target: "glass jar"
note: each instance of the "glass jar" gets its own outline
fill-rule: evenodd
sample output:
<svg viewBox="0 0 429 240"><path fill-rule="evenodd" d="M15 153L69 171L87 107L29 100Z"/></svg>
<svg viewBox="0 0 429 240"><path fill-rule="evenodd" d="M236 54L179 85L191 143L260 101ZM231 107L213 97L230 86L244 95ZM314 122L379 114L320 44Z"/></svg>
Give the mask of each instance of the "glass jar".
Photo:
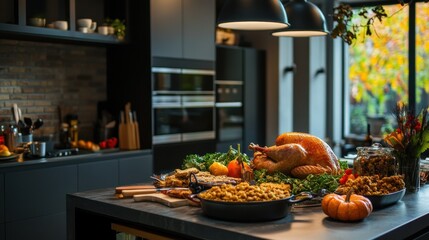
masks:
<svg viewBox="0 0 429 240"><path fill-rule="evenodd" d="M398 169L397 161L393 154L393 148L382 147L382 144L376 143L369 147L357 147L357 156L354 160L353 166L354 172L361 176L369 176L378 175L381 177L397 175Z"/></svg>

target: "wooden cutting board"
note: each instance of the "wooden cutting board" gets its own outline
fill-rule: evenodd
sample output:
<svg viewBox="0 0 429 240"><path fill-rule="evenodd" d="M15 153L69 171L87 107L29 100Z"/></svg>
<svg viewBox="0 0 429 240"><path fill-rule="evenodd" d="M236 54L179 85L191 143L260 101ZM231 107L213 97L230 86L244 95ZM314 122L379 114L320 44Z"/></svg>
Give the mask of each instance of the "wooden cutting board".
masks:
<svg viewBox="0 0 429 240"><path fill-rule="evenodd" d="M184 199L174 198L161 193L153 193L149 194L144 194L134 195L134 201L138 202L140 201L144 201L157 202L172 208L189 205L188 204L188 200Z"/></svg>

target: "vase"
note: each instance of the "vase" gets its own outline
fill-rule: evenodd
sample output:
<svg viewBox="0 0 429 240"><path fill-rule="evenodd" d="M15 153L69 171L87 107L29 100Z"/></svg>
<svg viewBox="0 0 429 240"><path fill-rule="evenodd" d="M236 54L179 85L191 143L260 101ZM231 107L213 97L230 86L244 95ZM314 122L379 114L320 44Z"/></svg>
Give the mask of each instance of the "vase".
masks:
<svg viewBox="0 0 429 240"><path fill-rule="evenodd" d="M404 178L405 185L407 193L408 192L418 192L420 188L420 158L418 157L404 157L399 160L399 174L403 176Z"/></svg>

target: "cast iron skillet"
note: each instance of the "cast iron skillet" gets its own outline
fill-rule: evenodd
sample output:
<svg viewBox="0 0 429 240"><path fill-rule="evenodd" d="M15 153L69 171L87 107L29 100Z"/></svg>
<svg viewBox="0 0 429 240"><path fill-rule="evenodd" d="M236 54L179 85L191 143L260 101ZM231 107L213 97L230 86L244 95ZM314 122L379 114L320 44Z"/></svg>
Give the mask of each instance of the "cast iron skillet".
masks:
<svg viewBox="0 0 429 240"><path fill-rule="evenodd" d="M248 222L269 221L284 218L289 214L292 204L312 199L312 195L304 192L284 199L269 201L241 202L228 202L209 200L200 197L200 193L191 195L189 198L191 201L200 203L204 215L214 218L223 220L243 222Z"/></svg>

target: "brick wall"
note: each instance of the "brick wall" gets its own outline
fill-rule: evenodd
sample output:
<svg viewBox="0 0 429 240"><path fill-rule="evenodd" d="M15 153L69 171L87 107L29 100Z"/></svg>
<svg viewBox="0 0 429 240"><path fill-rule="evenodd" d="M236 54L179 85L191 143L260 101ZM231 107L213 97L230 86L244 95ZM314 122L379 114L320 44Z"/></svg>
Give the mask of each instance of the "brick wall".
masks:
<svg viewBox="0 0 429 240"><path fill-rule="evenodd" d="M97 103L106 99L106 50L102 47L76 45L32 42L0 39L0 122L8 124L12 119L11 108L14 102L21 108L23 116L35 119L40 118L44 119L44 125L34 132L34 136L57 134L59 123L59 106L63 115L70 113L77 114L79 118L80 138L89 140L93 138L94 123L97 119Z"/></svg>

